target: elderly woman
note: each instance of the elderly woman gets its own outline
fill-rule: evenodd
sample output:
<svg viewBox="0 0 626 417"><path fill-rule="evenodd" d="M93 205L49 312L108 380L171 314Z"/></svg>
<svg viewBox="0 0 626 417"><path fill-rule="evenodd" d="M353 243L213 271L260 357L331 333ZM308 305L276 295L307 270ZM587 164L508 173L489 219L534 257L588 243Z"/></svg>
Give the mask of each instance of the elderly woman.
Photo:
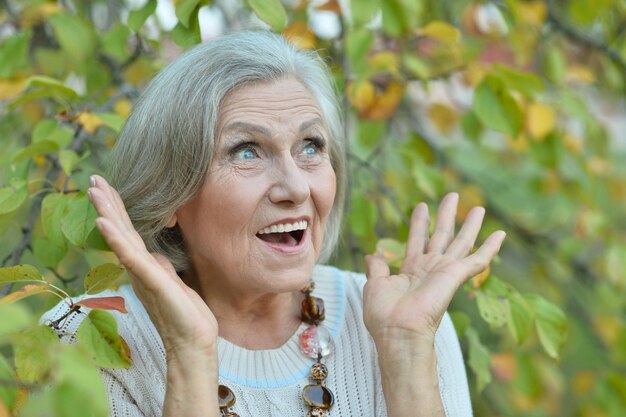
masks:
<svg viewBox="0 0 626 417"><path fill-rule="evenodd" d="M115 292L125 298L129 314L118 314L119 331L131 348L133 364L129 369L103 370L113 416L286 416L471 416L466 375L455 331L445 311L455 292L464 281L486 268L501 246L505 233L496 231L471 255L485 209L473 208L457 236L454 229L458 195L451 193L442 200L432 236L427 205L418 204L412 215L405 263L398 275L392 275L383 258L366 256L366 276L321 265L332 252L338 237L346 191L345 140L332 83L324 63L316 54L298 50L278 36L261 31L228 35L193 48L163 70L149 85L125 126L112 155L111 186L104 178L93 175L88 193L99 214L97 226L130 275L132 284ZM77 327L78 317L66 324L69 329ZM53 315L61 315L66 307L61 303Z"/></svg>

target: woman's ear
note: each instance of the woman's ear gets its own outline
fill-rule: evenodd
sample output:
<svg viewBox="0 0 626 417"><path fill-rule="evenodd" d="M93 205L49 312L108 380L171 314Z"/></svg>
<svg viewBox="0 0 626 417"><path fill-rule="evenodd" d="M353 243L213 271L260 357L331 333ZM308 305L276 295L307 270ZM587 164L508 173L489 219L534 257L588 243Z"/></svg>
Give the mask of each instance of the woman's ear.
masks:
<svg viewBox="0 0 626 417"><path fill-rule="evenodd" d="M166 225L167 228L171 228L175 226L176 226L177 222L177 217L176 213L174 213Z"/></svg>

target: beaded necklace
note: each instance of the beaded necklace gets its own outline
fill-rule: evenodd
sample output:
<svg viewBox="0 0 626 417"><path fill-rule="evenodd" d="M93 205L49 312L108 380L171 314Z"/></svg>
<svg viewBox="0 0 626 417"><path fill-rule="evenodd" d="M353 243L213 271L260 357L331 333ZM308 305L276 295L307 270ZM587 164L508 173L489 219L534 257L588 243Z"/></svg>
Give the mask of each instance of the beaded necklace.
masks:
<svg viewBox="0 0 626 417"><path fill-rule="evenodd" d="M301 320L310 325L299 336L299 344L301 352L306 356L317 360L311 367L310 372L311 384L305 386L302 391L302 399L310 408L306 417L326 417L334 402L334 395L323 383L329 373L327 367L322 363L322 359L328 357L332 352L332 340L330 332L325 328L318 325L325 319L324 303L322 299L311 294L314 288L314 283L312 282L300 291L305 295L301 305ZM230 388L224 385L218 385L218 401L222 417L240 417L237 413L231 410L236 401L236 397Z"/></svg>

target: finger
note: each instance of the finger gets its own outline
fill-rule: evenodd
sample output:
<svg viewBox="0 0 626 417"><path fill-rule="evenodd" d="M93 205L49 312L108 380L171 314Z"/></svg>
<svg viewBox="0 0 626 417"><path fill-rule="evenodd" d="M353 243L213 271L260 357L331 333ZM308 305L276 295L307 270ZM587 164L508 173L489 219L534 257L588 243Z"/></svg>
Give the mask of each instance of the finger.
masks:
<svg viewBox="0 0 626 417"><path fill-rule="evenodd" d="M484 271L492 260L498 253L506 236L505 231L498 231L491 234L478 249L478 250L471 255L465 258L462 262L466 269L466 274L465 279L468 279Z"/></svg>
<svg viewBox="0 0 626 417"><path fill-rule="evenodd" d="M463 258L469 254L475 243L481 228L485 213L485 209L482 207L474 207L469 213L461 229L454 240L448 247L445 253L457 259Z"/></svg>
<svg viewBox="0 0 626 417"><path fill-rule="evenodd" d="M414 209L411 217L409 234L407 242L406 253L406 259L411 258L423 254L428 243L429 225L430 223L428 207L425 203L419 203Z"/></svg>
<svg viewBox="0 0 626 417"><path fill-rule="evenodd" d="M427 253L443 253L449 245L454 236L456 211L459 197L457 193L449 193L444 198L440 204L437 215L437 218L433 234L428 244Z"/></svg>
<svg viewBox="0 0 626 417"><path fill-rule="evenodd" d="M390 273L389 267L386 261L383 257L376 255L366 255L365 259L366 269L366 275L369 280L375 280L389 277Z"/></svg>
<svg viewBox="0 0 626 417"><path fill-rule="evenodd" d="M155 282L148 278L159 274L160 269L148 252L144 249L139 249L128 240L114 222L104 217L101 217L96 220L96 225L107 242L112 251L116 254L120 262L128 271L131 278L138 280L145 287L149 289L154 286Z"/></svg>
<svg viewBox="0 0 626 417"><path fill-rule="evenodd" d="M129 217L123 201L115 188L110 185L104 178L98 175L92 175L90 178L91 186L103 191L107 198L108 203L115 209L120 221L122 221L125 227L134 231L134 227Z"/></svg>
<svg viewBox="0 0 626 417"><path fill-rule="evenodd" d="M114 224L119 232L124 234L126 239L132 241L136 246L141 247L143 246L143 242L133 228L128 226L124 217L128 217L124 211L122 214L110 200L109 195L99 188L92 187L88 189L88 195L99 216L108 220Z"/></svg>

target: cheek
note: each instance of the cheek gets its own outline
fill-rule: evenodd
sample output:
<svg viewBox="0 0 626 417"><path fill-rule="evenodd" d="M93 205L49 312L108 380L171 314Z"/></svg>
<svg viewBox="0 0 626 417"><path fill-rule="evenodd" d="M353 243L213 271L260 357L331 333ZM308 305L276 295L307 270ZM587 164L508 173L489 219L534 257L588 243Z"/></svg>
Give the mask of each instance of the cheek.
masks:
<svg viewBox="0 0 626 417"><path fill-rule="evenodd" d="M334 169L330 168L322 173L318 173L314 178L315 183L314 187L315 203L319 216L323 219L324 225L325 223L334 203L336 192L336 178Z"/></svg>

